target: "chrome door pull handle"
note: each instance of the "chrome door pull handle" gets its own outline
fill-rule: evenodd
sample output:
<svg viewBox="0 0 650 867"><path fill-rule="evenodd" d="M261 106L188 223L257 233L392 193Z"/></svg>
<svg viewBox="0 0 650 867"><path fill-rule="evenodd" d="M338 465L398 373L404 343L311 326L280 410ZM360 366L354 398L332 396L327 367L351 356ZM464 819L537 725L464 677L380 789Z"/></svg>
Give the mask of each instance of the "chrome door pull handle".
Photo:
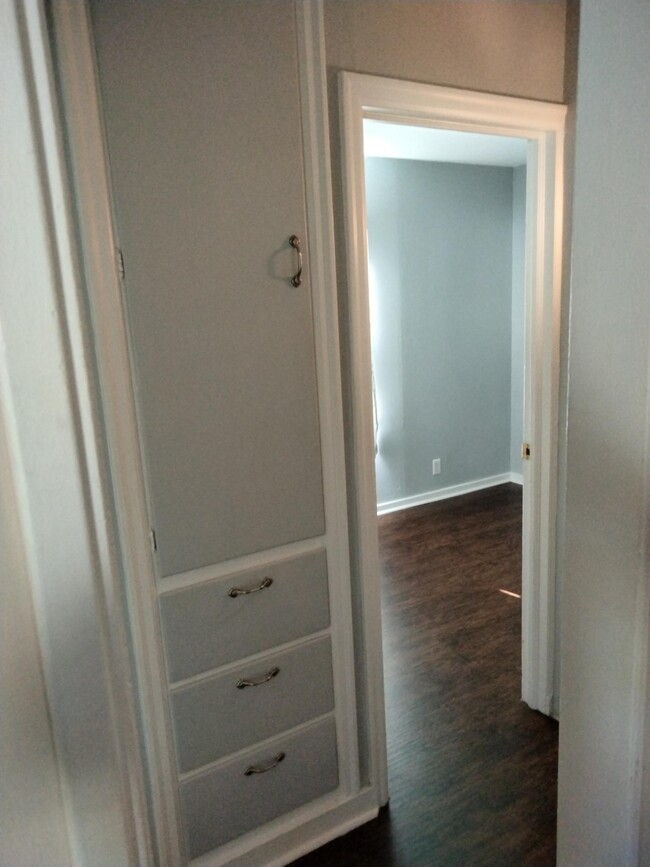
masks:
<svg viewBox="0 0 650 867"><path fill-rule="evenodd" d="M279 751L269 764L261 766L256 766L254 765L248 766L244 772L244 775L249 776L255 774L265 773L275 768L282 761L283 761L286 755L283 751Z"/></svg>
<svg viewBox="0 0 650 867"><path fill-rule="evenodd" d="M272 680L280 673L280 669L277 667L273 667L266 675L256 680L239 679L235 686L239 689L243 689L247 687L252 687L264 684Z"/></svg>
<svg viewBox="0 0 650 867"><path fill-rule="evenodd" d="M301 247L301 243L299 237L294 234L289 239L289 243L297 251L298 265L298 269L294 276L291 279L291 284L295 287L299 287L302 281L301 277L303 266Z"/></svg>
<svg viewBox="0 0 650 867"><path fill-rule="evenodd" d="M249 595L260 591L270 587L273 583L273 579L269 577L265 577L259 586L249 589L245 589L233 587L229 590L228 595L230 597L235 598L241 595Z"/></svg>

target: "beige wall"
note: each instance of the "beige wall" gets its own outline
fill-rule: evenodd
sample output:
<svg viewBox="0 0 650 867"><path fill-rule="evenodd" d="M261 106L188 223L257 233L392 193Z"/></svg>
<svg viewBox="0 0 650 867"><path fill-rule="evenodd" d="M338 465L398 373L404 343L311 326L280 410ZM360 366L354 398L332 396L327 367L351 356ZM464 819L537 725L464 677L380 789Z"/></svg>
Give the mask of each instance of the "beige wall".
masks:
<svg viewBox="0 0 650 867"><path fill-rule="evenodd" d="M516 2L500 0L442 0L325 0L326 52L330 78L340 69L557 102L563 100L565 11L565 2Z"/></svg>

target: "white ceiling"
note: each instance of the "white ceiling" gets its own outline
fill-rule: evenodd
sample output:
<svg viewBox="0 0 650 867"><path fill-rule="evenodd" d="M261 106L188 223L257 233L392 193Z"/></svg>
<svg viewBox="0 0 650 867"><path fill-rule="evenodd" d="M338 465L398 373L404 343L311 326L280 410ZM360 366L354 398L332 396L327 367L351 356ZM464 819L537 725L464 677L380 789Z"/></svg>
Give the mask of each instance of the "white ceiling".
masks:
<svg viewBox="0 0 650 867"><path fill-rule="evenodd" d="M403 159L510 167L526 164L527 140L520 138L508 137L389 123L381 121L364 119L364 156L369 157L389 157Z"/></svg>

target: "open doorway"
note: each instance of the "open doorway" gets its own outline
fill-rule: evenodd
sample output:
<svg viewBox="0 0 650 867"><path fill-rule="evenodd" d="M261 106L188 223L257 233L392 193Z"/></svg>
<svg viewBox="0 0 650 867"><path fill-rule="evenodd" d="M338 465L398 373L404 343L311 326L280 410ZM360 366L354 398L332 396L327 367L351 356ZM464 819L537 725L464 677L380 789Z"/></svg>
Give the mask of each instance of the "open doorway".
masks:
<svg viewBox="0 0 650 867"><path fill-rule="evenodd" d="M387 783L377 520L377 481L375 471L375 416L373 405L370 306L364 156L364 120L520 139L526 145L526 223L525 412L523 439L530 447L530 459L523 462L522 473L524 479L522 577L522 670L521 697L530 707L547 714L553 710L553 681L555 629L555 492L557 428L561 238L562 156L565 108L561 106L341 72L342 119L349 296L350 372L352 395L352 484L360 601L364 619L365 641L363 657L357 661L366 673L370 701L368 708L369 745L368 771L388 796Z"/></svg>
<svg viewBox="0 0 650 867"><path fill-rule="evenodd" d="M417 862L413 847L434 862L554 863L558 725L521 703L522 452L524 413L525 200L527 147L526 140L364 120L365 181L378 529L381 584L391 830L395 851ZM421 810L430 817L426 825L411 818Z"/></svg>
<svg viewBox="0 0 650 867"><path fill-rule="evenodd" d="M525 207L527 143L522 139L364 120L364 142L370 315L378 513L382 514L510 482L521 485L524 402Z"/></svg>

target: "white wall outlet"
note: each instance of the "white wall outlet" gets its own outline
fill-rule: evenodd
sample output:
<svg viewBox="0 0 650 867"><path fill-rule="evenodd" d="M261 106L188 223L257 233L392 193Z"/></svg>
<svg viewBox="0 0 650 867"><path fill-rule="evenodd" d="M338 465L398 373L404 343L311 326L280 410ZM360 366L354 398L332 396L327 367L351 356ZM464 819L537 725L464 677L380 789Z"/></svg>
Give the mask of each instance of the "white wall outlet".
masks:
<svg viewBox="0 0 650 867"><path fill-rule="evenodd" d="M441 459L433 459L432 464L432 473L433 475L437 475L441 473Z"/></svg>

